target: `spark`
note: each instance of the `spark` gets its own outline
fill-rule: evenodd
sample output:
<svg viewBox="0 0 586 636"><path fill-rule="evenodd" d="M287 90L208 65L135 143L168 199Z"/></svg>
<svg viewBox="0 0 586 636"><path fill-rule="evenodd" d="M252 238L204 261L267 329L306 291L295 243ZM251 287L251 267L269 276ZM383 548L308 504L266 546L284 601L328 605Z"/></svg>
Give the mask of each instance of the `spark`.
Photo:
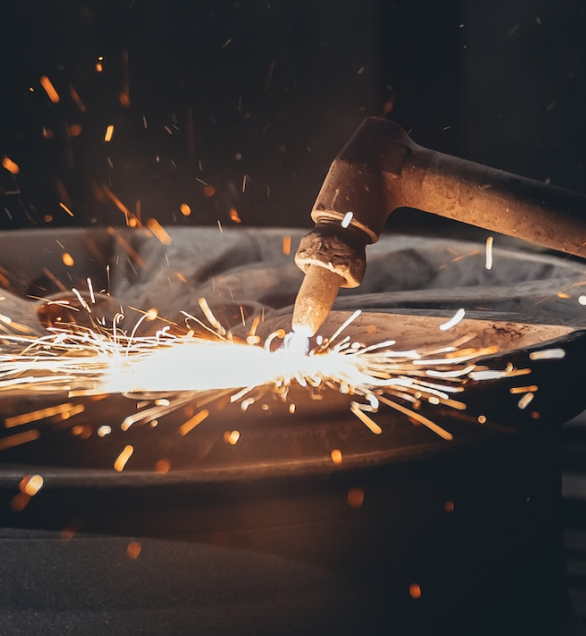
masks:
<svg viewBox="0 0 586 636"><path fill-rule="evenodd" d="M114 469L118 472L122 472L124 469L127 463L134 451L133 445L126 445L122 452L120 454L115 461L114 465Z"/></svg>
<svg viewBox="0 0 586 636"><path fill-rule="evenodd" d="M420 599L422 595L422 591L420 585L416 583L412 583L409 587L409 593L412 599Z"/></svg>
<svg viewBox="0 0 586 636"><path fill-rule="evenodd" d="M341 464L343 460L343 456L341 451L339 449L335 449L331 451L331 458L333 463L336 464Z"/></svg>
<svg viewBox="0 0 586 636"><path fill-rule="evenodd" d="M104 141L105 143L109 143L112 139L114 131L114 125L108 125L106 129L104 137Z"/></svg>
<svg viewBox="0 0 586 636"><path fill-rule="evenodd" d="M155 465L155 471L159 473L163 474L167 473L170 469L171 465L169 461L163 458L163 459L158 460L156 464Z"/></svg>
<svg viewBox="0 0 586 636"><path fill-rule="evenodd" d="M224 441L229 444L231 445L235 445L238 441L240 438L240 432L236 430L232 431L226 431L224 434Z"/></svg>
<svg viewBox="0 0 586 636"><path fill-rule="evenodd" d="M5 156L2 160L2 166L12 174L15 175L19 173L20 169L19 165L12 160L7 156Z"/></svg>
<svg viewBox="0 0 586 636"><path fill-rule="evenodd" d="M242 222L237 210L233 207L231 207L229 211L229 217L231 221L237 224L241 224Z"/></svg>
<svg viewBox="0 0 586 636"><path fill-rule="evenodd" d="M4 424L6 428L12 428L18 426L45 419L53 416L65 414L74 410L77 412L77 407L83 405L75 405L72 403L65 403L52 407L48 407L23 414L6 418L5 417Z"/></svg>
<svg viewBox="0 0 586 636"><path fill-rule="evenodd" d="M147 227L152 233L163 245L167 245L171 244L172 240L168 233L160 224L156 219L150 218L147 222Z"/></svg>
<svg viewBox="0 0 586 636"><path fill-rule="evenodd" d="M133 560L136 560L141 553L142 547L140 543L135 541L131 541L128 545L126 550L127 556Z"/></svg>
<svg viewBox="0 0 586 636"><path fill-rule="evenodd" d="M446 331L452 328L458 324L464 318L465 314L465 310L461 307L452 318L438 327L442 331Z"/></svg>
<svg viewBox="0 0 586 636"><path fill-rule="evenodd" d="M353 213L352 211L348 211L343 218L341 222L341 227L345 229L348 228L351 222L353 217Z"/></svg>
<svg viewBox="0 0 586 636"><path fill-rule="evenodd" d="M140 226L140 221L122 202L106 185L102 185L102 190L106 195L123 214L125 218L125 221L128 227L136 227Z"/></svg>
<svg viewBox="0 0 586 636"><path fill-rule="evenodd" d="M75 262L72 256L68 252L64 252L62 255L62 263L68 267L72 267L75 263Z"/></svg>
<svg viewBox="0 0 586 636"><path fill-rule="evenodd" d="M47 76L42 76L40 79L40 83L47 94L49 98L52 103L59 103L60 99L59 95L50 80Z"/></svg>
<svg viewBox="0 0 586 636"><path fill-rule="evenodd" d="M189 417L178 430L183 437L209 417L213 405L227 402L240 404L244 411L257 402L263 409L269 407L260 401L263 396L272 393L287 403L290 390L295 385L307 389L315 399L322 399L324 390L332 390L351 397L350 412L374 434L381 435L385 429L374 419L382 404L447 440L453 439L451 434L419 411L424 404L464 411L467 404L455 397L464 391L467 383L528 375L531 369L517 369L510 363L503 369L490 369L476 364L479 359L498 350L494 347L465 347L476 335L468 334L446 344L401 350L392 339L365 346L344 333L361 312L350 315L329 338L317 338L314 345L302 335L276 330L263 340L256 335L260 317L253 319L247 336L240 338L227 331L216 317L205 299L198 302L208 324L185 312L186 329L177 334L168 322L153 335L137 335L141 322L159 319L157 310L140 311L141 317L127 333L120 325L124 314L117 314L110 327L94 323L92 328L77 324L61 324L48 328L43 336L3 333L0 351L0 392L12 390L34 394L67 394L71 401L6 418L3 424L8 429L50 418L65 421L86 409L75 398L121 394L139 403L138 410L123 420L121 430L128 430L131 426L154 422L167 414L190 405ZM26 431L23 436L0 441L0 449L37 439L38 431ZM88 280L89 295L87 299L74 289L83 311L92 319L93 287ZM115 462L115 470L121 471L134 450L128 445ZM558 349L548 349L535 359L560 356ZM234 445L241 435L238 431L229 431L226 441ZM536 385L528 385L522 399L538 390ZM101 438L111 432L110 427L99 427L98 434ZM295 404L288 403L289 414L295 413Z"/></svg>
<svg viewBox="0 0 586 636"><path fill-rule="evenodd" d="M369 416L362 410L357 402L352 402L350 409L353 414L363 423L368 427L371 432L377 435L381 434L383 429Z"/></svg>
<svg viewBox="0 0 586 636"><path fill-rule="evenodd" d="M87 109L76 90L71 84L69 88L70 95L72 99L82 113L87 111Z"/></svg>
<svg viewBox="0 0 586 636"><path fill-rule="evenodd" d="M209 410L203 409L195 415L190 418L179 427L179 433L182 437L186 435L202 422L209 416Z"/></svg>
<svg viewBox="0 0 586 636"><path fill-rule="evenodd" d="M490 236L486 239L486 257L485 266L486 270L491 270L493 265L493 254L492 249L493 247L494 237Z"/></svg>
<svg viewBox="0 0 586 636"><path fill-rule="evenodd" d="M4 450L15 447L28 442L36 440L40 437L40 431L36 430L30 430L7 437L0 440L0 450Z"/></svg>
<svg viewBox="0 0 586 636"><path fill-rule="evenodd" d="M349 489L347 496L347 501L349 506L353 508L361 508L364 502L365 494L363 489L358 487Z"/></svg>
<svg viewBox="0 0 586 636"><path fill-rule="evenodd" d="M529 386L512 387L508 390L512 394L521 394L525 393L534 392L538 390L538 386L536 385L527 385Z"/></svg>
<svg viewBox="0 0 586 636"><path fill-rule="evenodd" d="M531 352L529 356L530 360L556 359L563 359L565 356L565 350L560 348L553 348L539 351Z"/></svg>
<svg viewBox="0 0 586 636"><path fill-rule="evenodd" d="M532 401L534 397L534 393L530 392L528 393L527 393L519 400L518 404L518 408L522 410L526 408Z"/></svg>
<svg viewBox="0 0 586 636"><path fill-rule="evenodd" d="M72 211L62 202L59 203L60 206L69 216L74 217L74 215Z"/></svg>
<svg viewBox="0 0 586 636"><path fill-rule="evenodd" d="M27 475L23 478L19 484L19 488L22 493L27 495L31 497L37 494L42 487L44 483L43 476L36 474L34 475Z"/></svg>

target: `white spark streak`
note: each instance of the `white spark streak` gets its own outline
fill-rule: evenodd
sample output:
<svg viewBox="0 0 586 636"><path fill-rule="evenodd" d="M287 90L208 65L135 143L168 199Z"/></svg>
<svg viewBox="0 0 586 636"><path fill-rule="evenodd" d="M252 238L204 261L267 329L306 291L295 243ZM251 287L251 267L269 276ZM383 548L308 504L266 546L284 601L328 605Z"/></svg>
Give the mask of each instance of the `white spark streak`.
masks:
<svg viewBox="0 0 586 636"><path fill-rule="evenodd" d="M446 331L452 328L462 321L465 315L465 310L461 307L452 318L445 323L441 324L438 328L442 331Z"/></svg>
<svg viewBox="0 0 586 636"><path fill-rule="evenodd" d="M492 249L493 247L494 237L490 236L486 239L486 257L485 266L486 270L491 270L493 265L493 254Z"/></svg>
<svg viewBox="0 0 586 636"><path fill-rule="evenodd" d="M552 348L539 351L531 352L529 356L531 360L556 359L563 359L566 353L564 349L558 348Z"/></svg>
<svg viewBox="0 0 586 636"><path fill-rule="evenodd" d="M343 218L341 222L341 227L345 229L346 228L348 228L351 222L353 217L353 213L352 211L348 211Z"/></svg>

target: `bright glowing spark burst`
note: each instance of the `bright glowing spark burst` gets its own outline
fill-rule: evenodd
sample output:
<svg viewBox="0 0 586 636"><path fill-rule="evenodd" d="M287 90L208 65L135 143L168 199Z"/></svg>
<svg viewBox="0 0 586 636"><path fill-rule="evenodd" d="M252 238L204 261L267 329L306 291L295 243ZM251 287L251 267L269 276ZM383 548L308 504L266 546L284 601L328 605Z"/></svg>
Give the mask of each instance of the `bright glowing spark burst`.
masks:
<svg viewBox="0 0 586 636"><path fill-rule="evenodd" d="M212 328L186 313L187 325L195 323L208 334L204 338L191 330L181 335L172 334L169 324L152 336L136 335L141 322L152 319L153 310L145 312L129 335L120 329L121 314L116 315L111 330L97 324L92 328L76 325L54 327L41 337L8 334L2 336L3 348L0 352L0 390L47 394L67 393L70 398L111 394L123 394L136 400L145 399L150 406L138 410L124 419L121 429L126 430L136 423L149 423L193 401L196 394L206 393L206 400L197 399L200 407L225 397L245 410L266 393L272 392L285 401L292 386L298 385L312 391L327 388L352 397L350 411L376 435L384 430L372 418L382 403L448 440L453 436L418 411L423 402L464 411L467 405L453 397L463 391L465 382L525 375L531 370L510 368L501 371L475 367L475 360L498 351L498 347L463 348L476 334L469 334L447 344L415 350L396 350L394 340L367 345L352 341L344 332L359 315L359 310L348 318L329 339L319 339L313 349L308 349L308 340L280 330L271 333L263 343L254 335L259 321L254 321L247 337L239 341L218 322L203 297L200 306ZM14 427L51 417L63 420L83 411L84 404L67 403L8 418L4 425ZM186 435L209 416L208 409L200 409L181 426L180 435ZM128 445L115 463L116 470L122 470L134 450ZM443 328L460 320L463 312L458 312ZM550 349L543 357L559 357L559 350ZM235 444L239 437L233 432L227 442ZM527 405L530 398L523 397L521 409ZM295 412L295 404L290 404L289 413ZM13 444L2 439L5 448Z"/></svg>

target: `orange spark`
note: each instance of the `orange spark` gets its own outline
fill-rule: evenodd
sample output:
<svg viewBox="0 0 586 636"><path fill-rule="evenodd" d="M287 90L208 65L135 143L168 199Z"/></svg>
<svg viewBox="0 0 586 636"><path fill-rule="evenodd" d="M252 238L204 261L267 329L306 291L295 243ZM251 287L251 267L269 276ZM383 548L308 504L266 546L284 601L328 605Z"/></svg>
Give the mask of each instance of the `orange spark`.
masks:
<svg viewBox="0 0 586 636"><path fill-rule="evenodd" d="M179 427L179 433L182 437L186 435L203 421L209 416L209 410L203 409L196 414L185 422Z"/></svg>
<svg viewBox="0 0 586 636"><path fill-rule="evenodd" d="M30 501L31 497L24 493L19 493L11 499L10 505L12 510L16 512L21 512L27 506Z"/></svg>
<svg viewBox="0 0 586 636"><path fill-rule="evenodd" d="M108 125L104 136L104 142L109 143L113 137L114 127L113 125Z"/></svg>
<svg viewBox="0 0 586 636"><path fill-rule="evenodd" d="M52 139L54 136L53 130L43 127L42 132L42 136L46 139Z"/></svg>
<svg viewBox="0 0 586 636"><path fill-rule="evenodd" d="M71 433L75 436L79 437L82 439L88 439L92 436L93 431L92 427L88 425L76 425L71 429Z"/></svg>
<svg viewBox="0 0 586 636"><path fill-rule="evenodd" d="M291 251L291 235L287 235L283 237L282 244L282 253L285 255L290 255Z"/></svg>
<svg viewBox="0 0 586 636"><path fill-rule="evenodd" d="M453 440L453 435L442 428L429 419L420 414L393 401L387 399L382 396L379 396L380 401L394 409L408 416L412 420L425 426L447 441Z"/></svg>
<svg viewBox="0 0 586 636"><path fill-rule="evenodd" d="M9 158L10 157L5 156L2 161L2 166L12 174L15 175L19 173L20 171L20 167L13 161Z"/></svg>
<svg viewBox="0 0 586 636"><path fill-rule="evenodd" d="M375 434L382 434L382 428L369 416L362 410L358 407L357 403L352 403L350 407L351 412Z"/></svg>
<svg viewBox="0 0 586 636"><path fill-rule="evenodd" d="M229 216L231 221L235 223L239 224L242 222L237 210L233 207L231 207L229 211Z"/></svg>
<svg viewBox="0 0 586 636"><path fill-rule="evenodd" d="M62 256L62 263L68 267L72 267L75 263L75 262L72 256L68 252L64 252Z"/></svg>
<svg viewBox="0 0 586 636"><path fill-rule="evenodd" d="M74 411L79 414L79 407L84 405L76 405L70 402L57 405L58 406L48 407L19 415L6 418L4 421L6 429L37 421L54 416L61 415Z"/></svg>
<svg viewBox="0 0 586 636"><path fill-rule="evenodd" d="M74 102L77 106L81 112L86 112L87 108L83 102L80 98L75 88L71 85L70 85L69 89L70 95Z"/></svg>
<svg viewBox="0 0 586 636"><path fill-rule="evenodd" d="M120 104L124 107L129 107L131 103L130 100L129 77L129 54L127 49L124 49L122 54L123 70L123 87L119 95L119 100Z"/></svg>
<svg viewBox="0 0 586 636"><path fill-rule="evenodd" d="M358 487L348 489L347 498L347 502L350 507L354 508L358 508L362 507L364 500L365 495L363 489Z"/></svg>
<svg viewBox="0 0 586 636"><path fill-rule="evenodd" d="M62 202L59 203L61 204L59 204L62 209L66 211L66 212L69 216L74 217L74 215L72 211Z"/></svg>
<svg viewBox="0 0 586 636"><path fill-rule="evenodd" d="M331 451L331 458L333 463L336 464L341 464L343 460L343 457L341 452L339 449L335 449Z"/></svg>
<svg viewBox="0 0 586 636"><path fill-rule="evenodd" d="M159 459L155 465L155 471L159 473L163 474L167 473L170 469L171 465L169 461L165 459Z"/></svg>
<svg viewBox="0 0 586 636"><path fill-rule="evenodd" d="M453 501L446 501L444 504L444 510L449 513L454 512L455 508L455 505Z"/></svg>
<svg viewBox="0 0 586 636"><path fill-rule="evenodd" d="M69 136L72 137L76 137L80 135L82 131L82 126L78 124L74 124L69 127L68 132Z"/></svg>
<svg viewBox="0 0 586 636"><path fill-rule="evenodd" d="M117 458L114 463L114 469L118 472L122 472L124 469L128 461L133 453L134 449L132 445L127 445L120 454Z"/></svg>
<svg viewBox="0 0 586 636"><path fill-rule="evenodd" d="M126 223L129 227L136 227L140 225L140 223L138 219L121 201L106 185L102 185L103 191L119 210L123 213L125 217Z"/></svg>
<svg viewBox="0 0 586 636"><path fill-rule="evenodd" d="M34 475L27 475L20 481L19 486L19 490L30 497L34 496L42 488L44 481L41 475L36 474Z"/></svg>
<svg viewBox="0 0 586 636"><path fill-rule="evenodd" d="M122 106L127 108L130 107L131 103L129 95L130 94L126 91L128 90L124 90L119 93L119 101Z"/></svg>
<svg viewBox="0 0 586 636"><path fill-rule="evenodd" d="M132 541L128 544L126 552L128 557L134 560L137 559L141 552L141 543L134 541Z"/></svg>
<svg viewBox="0 0 586 636"><path fill-rule="evenodd" d="M528 385L530 386L511 387L509 390L511 394L519 394L531 392L534 392L538 390L538 386L536 385Z"/></svg>
<svg viewBox="0 0 586 636"><path fill-rule="evenodd" d="M231 445L235 445L238 441L240 437L240 432L236 430L232 431L226 431L223 438L225 442Z"/></svg>
<svg viewBox="0 0 586 636"><path fill-rule="evenodd" d="M179 208L182 215L186 217L187 217L191 215L191 209L189 205L185 203L182 203Z"/></svg>
<svg viewBox="0 0 586 636"><path fill-rule="evenodd" d="M214 187L210 185L206 185L208 186L205 186L203 192L205 196L209 198L214 196L216 191Z"/></svg>
<svg viewBox="0 0 586 636"><path fill-rule="evenodd" d="M48 268L44 267L42 272L62 291L67 291L67 288L63 284ZM73 265L73 258L66 251L62 257L62 260L64 264L69 266Z"/></svg>
<svg viewBox="0 0 586 636"><path fill-rule="evenodd" d="M38 439L40 436L40 432L36 430L30 430L22 433L16 434L6 438L0 439L0 450L4 450L10 448Z"/></svg>
<svg viewBox="0 0 586 636"><path fill-rule="evenodd" d="M421 588L419 584L415 583L411 583L409 587L409 593L412 599L417 599L421 598L422 594Z"/></svg>
<svg viewBox="0 0 586 636"><path fill-rule="evenodd" d="M164 228L160 224L155 218L151 218L147 220L147 227L152 233L162 244L167 245L171 244L172 240L170 236Z"/></svg>
<svg viewBox="0 0 586 636"><path fill-rule="evenodd" d="M43 76L40 78L40 82L52 103L59 103L60 99L59 95L51 82L47 76Z"/></svg>

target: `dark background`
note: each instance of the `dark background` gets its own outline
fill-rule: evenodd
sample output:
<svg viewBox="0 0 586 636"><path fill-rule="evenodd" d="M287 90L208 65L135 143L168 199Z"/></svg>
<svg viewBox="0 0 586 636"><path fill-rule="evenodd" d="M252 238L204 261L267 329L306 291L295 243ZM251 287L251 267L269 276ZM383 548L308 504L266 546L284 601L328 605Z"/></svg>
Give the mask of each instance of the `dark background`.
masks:
<svg viewBox="0 0 586 636"><path fill-rule="evenodd" d="M7 156L20 167L17 175L0 166L0 228L125 224L124 206L144 222L153 217L165 224L233 224L238 217L243 225L310 226L309 211L332 159L365 115L386 115L405 126L419 144L583 192L586 125L586 3L582 0L445 0L364 0L352 2L329 0L5 0L1 7L2 59L0 122L0 157ZM53 104L39 81L47 75L61 98ZM115 126L110 143L103 139L108 125ZM190 207L189 217L179 212L182 203Z"/></svg>

